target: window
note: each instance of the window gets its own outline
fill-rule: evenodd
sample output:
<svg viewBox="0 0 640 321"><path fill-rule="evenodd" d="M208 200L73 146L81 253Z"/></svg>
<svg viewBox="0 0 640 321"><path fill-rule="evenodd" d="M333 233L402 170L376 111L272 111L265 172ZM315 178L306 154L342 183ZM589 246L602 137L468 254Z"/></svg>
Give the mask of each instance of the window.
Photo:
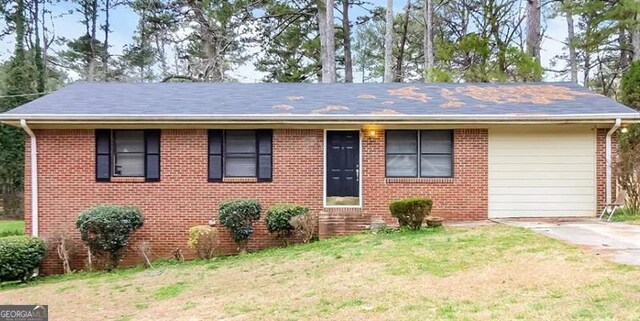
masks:
<svg viewBox="0 0 640 321"><path fill-rule="evenodd" d="M146 181L160 181L160 130L120 130L98 129L96 133L96 181L106 182L110 181L112 177L144 177Z"/></svg>
<svg viewBox="0 0 640 321"><path fill-rule="evenodd" d="M113 130L114 154L114 162L112 175L116 176L139 177L144 176L144 160L145 156L144 137L144 131L122 130Z"/></svg>
<svg viewBox="0 0 640 321"><path fill-rule="evenodd" d="M404 130L386 131L386 177L453 177L453 131L449 130L426 130L420 131Z"/></svg>
<svg viewBox="0 0 640 321"><path fill-rule="evenodd" d="M256 178L260 181L271 181L272 177L272 130L209 130L209 181L222 181L223 177L241 177Z"/></svg>

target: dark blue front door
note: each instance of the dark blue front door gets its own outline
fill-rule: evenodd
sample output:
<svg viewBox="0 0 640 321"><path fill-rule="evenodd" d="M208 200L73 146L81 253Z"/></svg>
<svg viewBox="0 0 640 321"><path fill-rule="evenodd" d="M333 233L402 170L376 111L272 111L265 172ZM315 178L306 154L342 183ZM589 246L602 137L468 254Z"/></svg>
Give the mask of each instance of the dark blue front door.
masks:
<svg viewBox="0 0 640 321"><path fill-rule="evenodd" d="M327 131L326 166L327 192L327 197L359 197L359 131Z"/></svg>

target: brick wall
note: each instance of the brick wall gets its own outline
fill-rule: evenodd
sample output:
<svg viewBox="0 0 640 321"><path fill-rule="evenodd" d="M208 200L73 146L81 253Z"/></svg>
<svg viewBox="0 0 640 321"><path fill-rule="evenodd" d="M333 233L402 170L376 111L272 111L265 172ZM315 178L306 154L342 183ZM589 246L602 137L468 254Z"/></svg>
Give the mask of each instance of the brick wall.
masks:
<svg viewBox="0 0 640 321"><path fill-rule="evenodd" d="M596 136L596 175L597 179L596 184L597 194L597 210L598 216L603 209L606 203L606 135L609 129L598 129ZM615 170L616 158L618 147L617 135L615 133L612 138L612 174L613 178L612 189L612 201L616 202L616 195Z"/></svg>
<svg viewBox="0 0 640 321"><path fill-rule="evenodd" d="M383 220L395 224L396 220L391 216L388 210L388 205L391 200L412 196L419 196L432 198L434 202L433 215L440 216L450 219L465 220L482 219L487 218L488 204L488 131L484 129L456 129L454 133L454 177L438 179L426 178L385 178L385 149L384 132L378 133L379 137L375 138L364 138L363 145L363 183L364 195L363 206L370 214L374 220Z"/></svg>
<svg viewBox="0 0 640 321"><path fill-rule="evenodd" d="M388 201L409 196L426 196L434 199L434 214L449 219L482 219L487 217L488 199L487 193L488 131L484 129L459 129L454 131L454 179L385 179L384 131L380 131L377 138L363 138L362 151L363 209L323 209L323 130L274 129L273 153L274 157L273 183L238 182L207 183L207 130L163 130L161 142L161 182L146 183L133 179L121 179L108 183L95 183L95 143L93 130L36 130L38 140L40 223L40 235L47 238L63 232L75 240L77 252L72 258L73 269L84 267L85 252L74 224L76 216L83 210L102 203L140 206L146 218L145 225L133 234L132 245L142 240L150 241L155 257L171 257L174 250L179 247L187 257L193 255L186 247L188 227L199 224L205 224L216 215L219 201L231 198L250 197L259 199L265 209L277 202L291 202L308 206L316 213L323 212L323 220L331 224L325 231L327 235L347 234L363 229L373 220L383 220L392 226L397 222L388 212ZM256 249L280 243L267 233L261 220L249 245L249 249ZM25 198L27 230L30 231L30 173L29 144L27 144ZM56 273L61 271L60 263L51 250L43 264L43 273ZM235 246L225 229L221 229L222 251L233 253ZM141 263L141 257L130 250L125 259L125 264Z"/></svg>

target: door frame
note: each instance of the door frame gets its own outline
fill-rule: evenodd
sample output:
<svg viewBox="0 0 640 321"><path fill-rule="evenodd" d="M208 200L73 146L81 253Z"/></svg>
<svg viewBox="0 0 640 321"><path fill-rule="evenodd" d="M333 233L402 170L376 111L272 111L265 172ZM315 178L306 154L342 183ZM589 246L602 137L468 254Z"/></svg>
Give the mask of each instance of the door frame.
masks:
<svg viewBox="0 0 640 321"><path fill-rule="evenodd" d="M364 167L362 161L362 144L363 140L362 131L358 128L353 128L347 129L341 128L343 129L323 129L323 164L322 168L323 174L323 185L322 200L324 208L362 208L363 200L363 190L362 186L363 178ZM359 134L359 153L358 158L359 166L358 185L359 205L327 205L327 163L327 131L357 131Z"/></svg>

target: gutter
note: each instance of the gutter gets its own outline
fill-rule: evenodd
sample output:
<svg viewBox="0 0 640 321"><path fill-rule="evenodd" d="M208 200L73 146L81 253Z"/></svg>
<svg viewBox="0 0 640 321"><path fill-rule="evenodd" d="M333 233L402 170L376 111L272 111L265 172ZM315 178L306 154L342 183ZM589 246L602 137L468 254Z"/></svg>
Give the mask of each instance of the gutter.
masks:
<svg viewBox="0 0 640 321"><path fill-rule="evenodd" d="M441 121L445 122L458 121L482 122L491 121L559 121L594 120L599 121L617 119L640 120L640 113L590 114L561 114L557 115L541 114L524 114L520 113L491 115L465 114L446 114L412 115L401 114L391 115L359 114L284 114L273 113L273 114L138 114L1 114L0 119L4 122L26 119L33 121L61 121L65 122L78 121L160 121L171 122L206 121L238 121L247 122L270 121L283 122L290 121L294 122L305 121L311 122L334 121L353 121L364 122L387 121L393 122L400 121Z"/></svg>
<svg viewBox="0 0 640 321"><path fill-rule="evenodd" d="M612 135L620 128L621 124L621 119L617 118L612 128L607 132L606 137L605 143L606 155L606 203L607 205L612 203Z"/></svg>
<svg viewBox="0 0 640 321"><path fill-rule="evenodd" d="M32 130L29 127L25 119L21 119L20 122L21 127L27 132L30 137L30 153L31 185L31 224L32 236L36 237L39 235L38 218L38 179L37 168L38 170L37 161L37 150L36 137Z"/></svg>

